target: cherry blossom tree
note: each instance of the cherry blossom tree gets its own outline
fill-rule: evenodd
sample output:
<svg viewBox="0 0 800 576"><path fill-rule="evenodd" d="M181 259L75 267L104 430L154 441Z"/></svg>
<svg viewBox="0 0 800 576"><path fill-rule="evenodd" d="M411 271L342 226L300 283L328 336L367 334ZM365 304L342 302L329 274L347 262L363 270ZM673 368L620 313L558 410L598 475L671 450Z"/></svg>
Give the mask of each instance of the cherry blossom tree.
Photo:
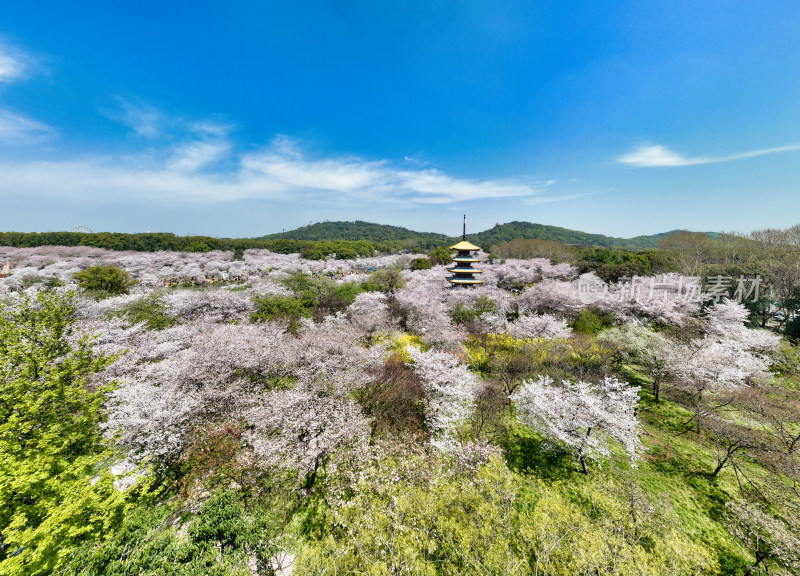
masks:
<svg viewBox="0 0 800 576"><path fill-rule="evenodd" d="M310 386L274 391L268 394L262 402L245 412L244 418L251 427L248 437L259 466L263 469L276 468L289 468L297 471L300 478L306 479L305 489L312 489L319 470L327 464L331 456L345 449L360 450L367 446L370 433L370 423L352 399L344 395L332 394L323 387Z"/></svg>
<svg viewBox="0 0 800 576"><path fill-rule="evenodd" d="M680 359L682 385L693 411L696 430L699 434L702 418L728 405L733 399L732 394L713 405L707 405L706 392L734 391L749 379L755 378L764 373L771 363L770 354L779 345L780 337L765 330L749 329L744 325L749 313L743 305L725 300L709 308L704 320L705 332L703 337L695 340L685 349L686 357Z"/></svg>
<svg viewBox="0 0 800 576"><path fill-rule="evenodd" d="M681 358L686 356L679 345L662 334L640 324L626 323L620 327L616 327L605 330L598 335L598 341L607 345L618 351L619 356L623 361L638 364L652 379L652 387L656 402L660 400L660 392L662 384L675 376L679 371L677 364Z"/></svg>
<svg viewBox="0 0 800 576"><path fill-rule="evenodd" d="M566 319L557 317L551 314L531 315L525 314L518 317L514 322L509 324L509 333L516 338L567 339L572 333L572 329L568 327L568 323Z"/></svg>
<svg viewBox="0 0 800 576"><path fill-rule="evenodd" d="M732 531L753 555L755 561L750 568L749 574L797 574L800 569L800 538L783 522L772 516L761 505L745 502L731 501L726 504L728 515L728 525Z"/></svg>
<svg viewBox="0 0 800 576"><path fill-rule="evenodd" d="M458 427L469 418L474 408L475 392L480 380L478 376L469 371L467 366L459 362L458 358L446 352L432 350L424 351L409 345L406 350L412 360L414 371L421 380L426 397L426 422L432 437L431 444L441 451L453 451L457 445Z"/></svg>
<svg viewBox="0 0 800 576"><path fill-rule="evenodd" d="M392 319L389 311L389 307L383 294L375 292L366 292L358 294L352 304L346 309L346 314L351 323L359 329L365 332L368 338L372 337L378 332L389 328L392 324Z"/></svg>
<svg viewBox="0 0 800 576"><path fill-rule="evenodd" d="M445 282L443 268L434 267L428 270L419 270L408 274L406 288L395 294L394 299L404 318L405 328L422 336L426 344L442 348L456 348L466 335L463 328L454 325L450 317L451 307L448 300L450 296Z"/></svg>
<svg viewBox="0 0 800 576"><path fill-rule="evenodd" d="M560 313L564 316L572 316L585 307L586 303L581 300L577 283L554 280L545 280L539 284L524 290L519 298L519 312L525 314Z"/></svg>
<svg viewBox="0 0 800 576"><path fill-rule="evenodd" d="M656 276L627 278L604 286L603 295L595 304L602 310L614 313L620 320L633 321L640 319L667 325L679 325L689 317L698 314L702 298L699 292L700 286L696 279L673 274L665 274Z"/></svg>
<svg viewBox="0 0 800 576"><path fill-rule="evenodd" d="M581 381L573 383L565 380L561 386L554 386L552 379L542 375L536 380L528 380L512 398L516 405L520 421L565 446L575 455L584 473L588 473L586 460L602 460L610 455L610 441L616 441L622 445L634 465L643 449L639 436L639 426L635 414L638 404L638 387L633 387L612 377L606 377L596 385Z"/></svg>

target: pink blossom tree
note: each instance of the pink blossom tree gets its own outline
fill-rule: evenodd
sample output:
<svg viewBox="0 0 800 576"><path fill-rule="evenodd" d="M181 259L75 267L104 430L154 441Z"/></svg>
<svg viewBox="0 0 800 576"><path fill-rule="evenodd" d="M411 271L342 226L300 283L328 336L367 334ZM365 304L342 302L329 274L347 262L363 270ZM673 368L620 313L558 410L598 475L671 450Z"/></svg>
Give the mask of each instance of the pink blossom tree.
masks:
<svg viewBox="0 0 800 576"><path fill-rule="evenodd" d="M569 338L572 333L572 329L568 327L568 321L564 318L559 318L550 314L522 314L515 321L509 324L509 333L516 338L529 339L564 339Z"/></svg>
<svg viewBox="0 0 800 576"><path fill-rule="evenodd" d="M480 380L478 376L469 371L467 366L459 362L458 358L446 352L432 350L424 352L414 346L408 346L406 350L412 360L414 371L421 380L426 397L426 422L432 437L431 443L438 449L444 451L452 451L457 445L459 426L467 420L474 409L475 392Z"/></svg>
<svg viewBox="0 0 800 576"><path fill-rule="evenodd" d="M523 423L534 428L546 437L564 445L575 455L584 473L588 473L586 461L604 459L610 455L610 442L615 441L622 445L634 465L643 449L639 436L639 426L635 415L638 404L638 387L633 387L612 377L606 377L596 385L581 381L574 383L564 380L561 386L554 386L552 379L541 375L537 380L528 380L512 398L517 407L519 420Z"/></svg>

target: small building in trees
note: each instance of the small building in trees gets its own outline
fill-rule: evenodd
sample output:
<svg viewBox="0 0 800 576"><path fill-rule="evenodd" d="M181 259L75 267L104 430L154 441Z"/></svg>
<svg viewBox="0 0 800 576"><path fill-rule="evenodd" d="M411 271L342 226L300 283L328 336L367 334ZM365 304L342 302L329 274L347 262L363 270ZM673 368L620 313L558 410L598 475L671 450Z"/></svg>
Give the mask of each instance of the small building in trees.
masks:
<svg viewBox="0 0 800 576"><path fill-rule="evenodd" d="M457 251L456 255L451 258L454 263L453 267L448 269L453 275L446 278L451 285L456 286L471 286L483 284L483 280L475 278L474 275L482 273L482 270L475 269L473 265L481 260L474 257L473 253L481 248L466 241L466 217L464 217L462 241L450 247L450 251Z"/></svg>

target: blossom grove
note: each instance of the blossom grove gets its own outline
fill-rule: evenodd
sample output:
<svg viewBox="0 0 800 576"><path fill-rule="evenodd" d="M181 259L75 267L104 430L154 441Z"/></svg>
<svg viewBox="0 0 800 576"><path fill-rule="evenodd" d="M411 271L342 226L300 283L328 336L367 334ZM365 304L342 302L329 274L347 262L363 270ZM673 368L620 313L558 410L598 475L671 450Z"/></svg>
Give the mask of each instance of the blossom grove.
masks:
<svg viewBox="0 0 800 576"><path fill-rule="evenodd" d="M230 573L310 573L360 573L371 564L378 573L611 574L614 562L650 574L715 573L722 553L697 549L662 496L635 483L669 458L669 436L692 432L697 443L720 457L713 477L730 467L741 490L736 498L770 497L751 466L774 471L787 495L799 485L796 418L752 400L757 389L773 397L784 388L767 389L789 351L776 333L747 327L748 310L736 301L691 302L678 291L664 291L656 301L612 297L627 289L622 282L600 283L607 297L587 302L577 268L542 258L484 263L483 286L476 289L449 288L443 265L408 267L415 254L318 261L248 249L238 261L232 253L114 252L90 248L0 248L13 273L0 281L3 330L2 495L17 506L0 514L0 573L45 573L57 564L100 566L124 547L123 512L132 505L180 551L170 561L190 571L193 561ZM83 467L64 480L107 517L106 537L97 523L82 537L68 536L58 554L40 531L58 521L81 522L58 498L33 514L32 503L41 492L34 470L11 483L14 447L26 433L15 424L34 416L18 407L32 398L25 390L34 381L42 391L67 381L74 399L91 398L92 411L81 422ZM774 554L758 549L756 566L797 566L790 548L792 498L774 499L775 516L746 504L728 504L729 523L714 524L726 546L747 546L759 529L768 534ZM79 287L74 274L101 265L125 270L132 280L126 294L104 294ZM180 532L146 502L167 502L193 517ZM586 555L574 559L566 548L575 529L587 535ZM41 373L24 362L39 355L63 372ZM31 335L49 322L58 327L47 346ZM573 486L546 483L559 475L578 474ZM227 537L219 518L241 518ZM47 416L47 426L80 412L76 407L68 414ZM795 393L785 392L783 406L797 406ZM29 334L13 325L32 317ZM670 423L656 426L655 413Z"/></svg>

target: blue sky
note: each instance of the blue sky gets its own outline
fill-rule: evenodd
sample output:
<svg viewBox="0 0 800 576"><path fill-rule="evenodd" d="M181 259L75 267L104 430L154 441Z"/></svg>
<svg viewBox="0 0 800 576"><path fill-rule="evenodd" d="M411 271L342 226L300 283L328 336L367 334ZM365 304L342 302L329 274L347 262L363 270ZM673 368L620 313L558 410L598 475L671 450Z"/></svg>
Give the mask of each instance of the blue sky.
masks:
<svg viewBox="0 0 800 576"><path fill-rule="evenodd" d="M159 231L241 237L262 235L322 220L364 220L456 235L464 212L474 232L511 220L525 220L617 236L655 233L672 229L740 231L797 224L800 214L800 3L788 2L536 2L378 2L261 2L4 2L0 24L0 214L2 230L48 231L83 225L97 231Z"/></svg>

